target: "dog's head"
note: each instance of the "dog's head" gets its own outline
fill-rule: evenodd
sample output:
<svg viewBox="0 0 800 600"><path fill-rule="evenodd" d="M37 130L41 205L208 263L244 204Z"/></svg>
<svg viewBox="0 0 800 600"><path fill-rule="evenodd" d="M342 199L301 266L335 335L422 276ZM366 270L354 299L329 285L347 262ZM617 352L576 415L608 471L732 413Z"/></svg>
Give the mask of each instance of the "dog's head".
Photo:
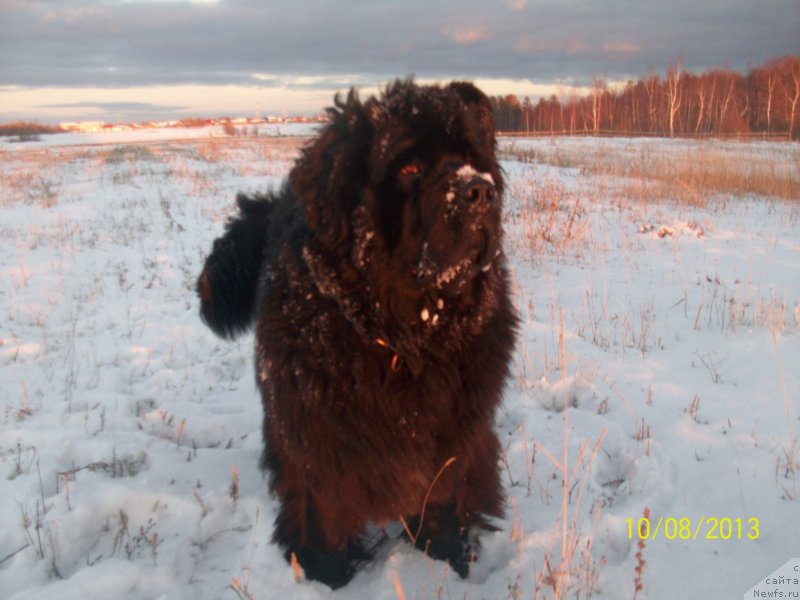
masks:
<svg viewBox="0 0 800 600"><path fill-rule="evenodd" d="M290 176L291 191L305 206L307 223L312 230L316 252L327 257L341 269L343 259L355 271L378 271L407 288L454 291L460 284L491 268L500 254L502 230L500 219L503 178L495 156L494 123L488 98L470 83L458 82L443 86L419 86L409 81L398 81L388 87L380 97L361 102L353 91L329 111L331 122L307 149Z"/></svg>

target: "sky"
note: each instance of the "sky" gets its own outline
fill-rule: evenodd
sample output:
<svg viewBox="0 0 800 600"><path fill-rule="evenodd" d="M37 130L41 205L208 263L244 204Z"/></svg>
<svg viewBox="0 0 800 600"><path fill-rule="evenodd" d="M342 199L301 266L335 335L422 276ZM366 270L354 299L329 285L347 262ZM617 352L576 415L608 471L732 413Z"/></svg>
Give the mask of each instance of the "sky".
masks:
<svg viewBox="0 0 800 600"><path fill-rule="evenodd" d="M392 79L412 75L422 82L470 79L489 93L537 97L581 92L597 76L616 83L661 72L677 59L691 72L719 66L744 71L777 56L800 53L800 0L435 0L419 1L377 0L0 0L0 122L22 119L53 123L70 120L137 121L206 116L310 115L331 104L334 93L356 86L367 96Z"/></svg>

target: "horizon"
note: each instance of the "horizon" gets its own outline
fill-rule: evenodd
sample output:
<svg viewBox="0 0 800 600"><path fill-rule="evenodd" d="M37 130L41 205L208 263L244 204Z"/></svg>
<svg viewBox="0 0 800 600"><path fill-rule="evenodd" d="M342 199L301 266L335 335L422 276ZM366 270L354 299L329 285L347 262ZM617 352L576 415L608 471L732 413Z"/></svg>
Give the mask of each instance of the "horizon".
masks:
<svg viewBox="0 0 800 600"><path fill-rule="evenodd" d="M63 102L43 104L38 118L28 116L24 113L5 113L0 102L0 125L15 122L29 122L53 125L69 122L91 122L100 121L111 124L123 124L197 119L252 118L311 118L322 114L332 105L336 94L346 94L353 86L362 98L378 94L390 79L382 83L365 86L354 85L344 88L287 93L271 88L241 87L187 86L122 89L96 89L74 90L67 88L52 89L8 90L0 86L0 99L12 97L23 104L38 96L56 92L62 95ZM490 96L512 95L534 98L586 93L591 89L585 86L541 85L505 80L473 80L477 86ZM171 98L177 101L198 96L205 98L214 93L214 102L187 108L183 106L159 104L151 100L166 101ZM413 78L420 84L442 83L449 80L425 79ZM105 101L72 99L89 96L96 98L98 93ZM277 106L275 110L269 110L269 106Z"/></svg>
<svg viewBox="0 0 800 600"><path fill-rule="evenodd" d="M461 79L473 81L487 94L537 98L585 92L596 76L613 84L664 72L677 60L692 73L721 67L742 73L773 58L800 53L800 3L796 0L772 0L769 11L746 0L711 0L699 6L687 0L668 5L650 0L631 7L614 0L599 8L589 0L576 0L566 7L556 0L506 0L487 9L482 3L445 0L417 9L414 4L374 0L344 6L320 0L310 0L299 6L292 0L276 0L267 7L253 0L80 0L67 4L47 1L0 0L0 122L27 120L51 124L69 121L133 122L229 116L311 116L331 105L335 93L357 87L365 98L390 81L413 74L420 84Z"/></svg>

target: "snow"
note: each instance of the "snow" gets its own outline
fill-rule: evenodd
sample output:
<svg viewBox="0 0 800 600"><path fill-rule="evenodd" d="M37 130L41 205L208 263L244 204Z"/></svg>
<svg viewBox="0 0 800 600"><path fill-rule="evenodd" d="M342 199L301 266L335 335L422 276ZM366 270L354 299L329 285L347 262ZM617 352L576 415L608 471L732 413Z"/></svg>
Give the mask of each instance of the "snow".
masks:
<svg viewBox="0 0 800 600"><path fill-rule="evenodd" d="M234 206L234 194L278 185L298 153L299 143L274 137L194 139L195 131L169 130L170 139L110 134L44 136L41 142L1 146L0 365L0 597L16 600L46 598L356 598L535 598L553 598L555 580L564 598L633 598L637 581L643 587L635 598L737 598L797 554L799 535L800 410L800 202L721 194L701 206L620 198L613 177L602 181L574 165L554 166L506 159L506 249L522 324L514 365L497 426L506 453L502 469L509 502L499 531L482 535L483 551L467 581L400 540L385 542L349 585L335 593L315 582L300 582L269 540L276 506L259 471L261 405L255 387L252 337L231 343L217 339L200 321L193 286L206 254ZM703 142L565 139L525 142L569 155L662 152L679 157ZM716 151L774 161L776 170L796 168L800 155L797 145L705 142ZM627 534L648 509L657 537L639 544ZM743 532L728 539L706 539L715 519L728 519ZM695 540L676 535L682 518L699 529ZM758 518L758 539L749 539L752 518Z"/></svg>
<svg viewBox="0 0 800 600"><path fill-rule="evenodd" d="M0 138L0 149L12 149L21 145L25 148L37 147L93 145L160 142L181 140L188 141L207 139L230 138L229 134L225 132L223 125L211 125L197 128L164 127L160 128L156 127L128 130L89 132L71 132L49 135L41 135L39 140L21 144L12 138L4 137ZM311 136L320 128L320 123L298 123L290 122L235 126L236 131L251 135L254 130L260 136L274 137L285 136Z"/></svg>
<svg viewBox="0 0 800 600"><path fill-rule="evenodd" d="M466 164L456 171L457 180L464 182L469 182L476 178L479 178L485 181L491 185L494 185L494 181L490 173L478 172L472 165Z"/></svg>
<svg viewBox="0 0 800 600"><path fill-rule="evenodd" d="M447 193L446 194L446 199L448 203L452 203L457 194L457 188L456 184L459 183L462 185L470 183L477 178L481 179L493 186L494 185L494 181L490 173L486 173L478 172L472 165L466 164L458 169L455 174L456 178L452 181Z"/></svg>

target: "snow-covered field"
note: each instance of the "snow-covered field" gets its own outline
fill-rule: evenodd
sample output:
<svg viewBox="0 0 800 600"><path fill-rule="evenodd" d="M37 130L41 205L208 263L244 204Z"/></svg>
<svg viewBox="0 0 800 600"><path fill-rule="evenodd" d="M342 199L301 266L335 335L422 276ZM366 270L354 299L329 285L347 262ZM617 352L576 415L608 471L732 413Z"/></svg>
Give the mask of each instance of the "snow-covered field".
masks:
<svg viewBox="0 0 800 600"><path fill-rule="evenodd" d="M680 161L707 151L774 165L777 172L798 179L799 145L639 140L546 140L502 142L507 180L506 242L522 326L513 372L496 425L506 448L503 470L508 497L507 516L496 533L484 535L482 554L467 581L399 540L381 543L377 558L335 594L319 583L299 582L269 540L275 508L258 468L261 410L251 365L252 337L233 343L218 340L199 320L193 287L206 253L233 208L234 194L278 185L290 168L301 139L280 137L221 138L172 131L171 139L51 136L37 143L0 145L0 407L0 599L49 598L457 599L508 600L539 598L736 599L800 551L800 200L691 189L693 202L630 196L631 176L604 175L581 160L619 161L658 154ZM636 524L648 513L651 536L640 542Z"/></svg>

